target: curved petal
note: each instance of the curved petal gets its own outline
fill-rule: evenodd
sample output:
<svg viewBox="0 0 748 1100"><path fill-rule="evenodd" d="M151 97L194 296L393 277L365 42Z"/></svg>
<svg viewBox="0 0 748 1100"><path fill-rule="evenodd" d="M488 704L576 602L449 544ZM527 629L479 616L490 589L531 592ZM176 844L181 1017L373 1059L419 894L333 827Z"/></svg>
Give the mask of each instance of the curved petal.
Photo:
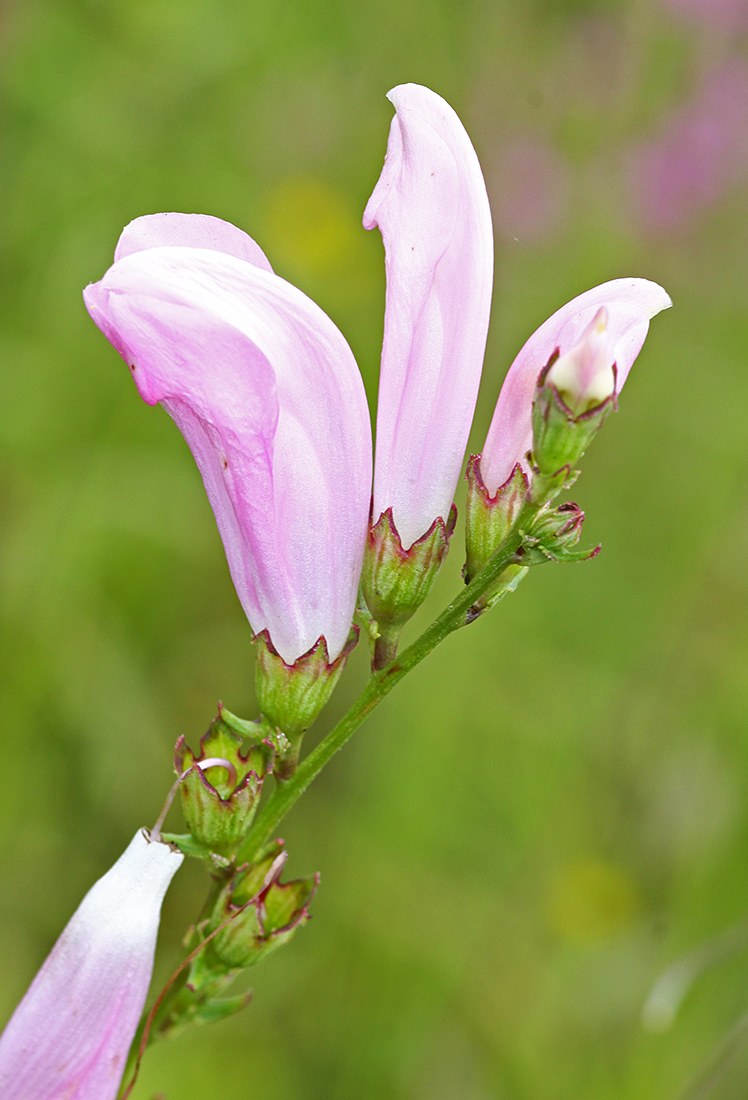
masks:
<svg viewBox="0 0 748 1100"><path fill-rule="evenodd" d="M352 620L365 542L371 480L371 432L363 385L353 354L335 324L299 290L273 274L234 257L203 249L164 247L133 253L116 262L100 282L83 293L92 318L129 364L141 395L149 403L161 402L179 426L198 464L220 531L238 596L256 633L267 628L274 646L289 665L325 636L331 661L343 650Z"/></svg>
<svg viewBox="0 0 748 1100"><path fill-rule="evenodd" d="M429 529L435 519L449 514L473 416L482 367L489 318L493 275L493 238L489 204L478 159L458 116L440 96L417 84L395 87L388 95L395 107L384 168L364 213L364 228L379 226L385 244L387 283L385 322L378 404L373 521L390 507L405 549Z"/></svg>
<svg viewBox="0 0 748 1100"><path fill-rule="evenodd" d="M114 255L115 262L135 252L162 246L179 246L210 249L234 256L268 271L273 270L263 251L249 235L232 224L210 215L171 212L140 216L130 222L121 233Z"/></svg>
<svg viewBox="0 0 748 1100"><path fill-rule="evenodd" d="M607 333L609 362L616 364L618 393L622 388L647 335L650 319L673 303L664 289L656 283L642 279L618 279L607 282L580 295L562 307L540 326L522 348L509 370L502 387L480 461L481 474L490 495L494 495L518 462L526 469L525 455L532 447L531 413L535 386L539 374L557 348L562 356L576 346L599 310L604 306L608 312Z"/></svg>
<svg viewBox="0 0 748 1100"><path fill-rule="evenodd" d="M150 985L162 899L184 857L161 842L150 842L140 830L118 861L88 892L53 948L0 1037L0 1095L6 1100L57 1100L67 1096L79 1100L114 1100Z"/></svg>

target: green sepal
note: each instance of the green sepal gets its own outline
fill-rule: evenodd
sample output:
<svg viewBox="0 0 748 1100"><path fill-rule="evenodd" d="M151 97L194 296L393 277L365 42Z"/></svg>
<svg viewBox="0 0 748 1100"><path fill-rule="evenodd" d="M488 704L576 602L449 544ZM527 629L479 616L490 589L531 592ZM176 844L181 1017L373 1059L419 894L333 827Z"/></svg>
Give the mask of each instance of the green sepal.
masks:
<svg viewBox="0 0 748 1100"><path fill-rule="evenodd" d="M559 356L556 351L539 376L532 409L533 445L532 458L539 473L545 478L555 475L565 467L571 470L602 426L610 412L617 407L615 393L599 404L576 416L563 400L555 386L547 381L548 371Z"/></svg>
<svg viewBox="0 0 748 1100"><path fill-rule="evenodd" d="M166 1014L161 1016L157 1013L150 1041L167 1035L172 1037L180 1033L192 1023L205 1024L218 1021L241 1010L249 1003L252 997L252 992L226 998L221 996L236 978L238 971L228 969L222 966L214 967L205 964L204 957L207 951L203 950L192 962L188 974L181 981L181 985Z"/></svg>
<svg viewBox="0 0 748 1100"><path fill-rule="evenodd" d="M466 560L463 570L464 583L469 583L486 564L509 534L527 497L529 489L529 481L520 464L516 464L510 475L491 497L480 472L480 456L472 455L469 461L466 476L468 487L466 513ZM523 567L510 564L497 580L497 588L507 588Z"/></svg>
<svg viewBox="0 0 748 1100"><path fill-rule="evenodd" d="M575 562L588 560L597 556L601 549L600 545L590 550L574 550L581 536L584 514L574 502L567 502L555 509L542 510L523 539L522 550L522 560L528 565L542 564L547 561L562 562Z"/></svg>
<svg viewBox="0 0 748 1100"><path fill-rule="evenodd" d="M231 866L231 860L214 852L200 843L190 834L176 834L161 832L161 838L165 843L174 844L184 855L202 860L214 867L227 868Z"/></svg>
<svg viewBox="0 0 748 1100"><path fill-rule="evenodd" d="M427 597L449 548L449 543L456 524L457 512L453 504L446 522L441 516L435 519L428 531L405 551L393 518L392 508L387 509L369 529L361 581L361 589L368 608L381 634L388 629L399 631Z"/></svg>
<svg viewBox="0 0 748 1100"><path fill-rule="evenodd" d="M266 630L255 636L256 652L256 689L259 703L265 722L283 733L290 743L283 752L283 741L276 741L278 760L275 770L277 777L284 778L295 767L302 735L314 721L334 690L349 655L358 640L358 627L353 626L344 650L330 663L325 637L321 637L310 650L289 666L274 647Z"/></svg>
<svg viewBox="0 0 748 1100"><path fill-rule="evenodd" d="M177 741L174 764L177 775L184 776L181 786L182 810L193 838L199 845L220 856L232 856L248 833L257 809L265 777L273 771L275 748L271 741L262 738L263 728L257 723L244 738L229 727L219 707L219 713L200 742L200 751L196 754L187 746L183 737ZM234 770L234 775L221 765L204 770L198 766L200 762L215 757L228 761Z"/></svg>
<svg viewBox="0 0 748 1100"><path fill-rule="evenodd" d="M194 1022L204 1024L218 1022L243 1009L251 1002L253 994L251 990L246 993L226 998L210 999L198 1005L197 1009L193 1018Z"/></svg>
<svg viewBox="0 0 748 1100"><path fill-rule="evenodd" d="M308 907L319 884L319 874L283 883L278 880L285 860L270 851L260 863L237 875L220 893L210 920L210 928L217 928L235 913L234 918L212 939L206 950L206 965L213 960L220 966L233 970L253 966L290 940L295 931L309 919ZM276 842L276 849L280 852L282 842Z"/></svg>

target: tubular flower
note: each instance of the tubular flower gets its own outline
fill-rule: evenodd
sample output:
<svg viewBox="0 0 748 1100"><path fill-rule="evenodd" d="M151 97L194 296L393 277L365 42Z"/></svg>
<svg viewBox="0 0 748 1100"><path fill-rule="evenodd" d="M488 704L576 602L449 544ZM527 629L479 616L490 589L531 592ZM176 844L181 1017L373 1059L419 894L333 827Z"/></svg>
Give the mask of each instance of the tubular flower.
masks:
<svg viewBox="0 0 748 1100"><path fill-rule="evenodd" d="M641 279L618 279L603 284L584 293L565 305L544 322L525 344L511 366L502 387L480 460L480 475L486 491L492 497L508 482L518 464L529 474L526 456L533 443L532 408L539 375L554 356L558 355L545 380L556 387L575 416L598 398L602 401L620 391L645 340L651 318L672 304L665 290L654 282Z"/></svg>
<svg viewBox="0 0 748 1100"><path fill-rule="evenodd" d="M364 228L380 227L385 247L387 290L378 406L372 525L388 510L405 551L439 520L447 523L474 413L488 329L493 273L493 233L488 199L477 155L457 115L439 95L420 85L404 84L387 93L396 110L391 126L384 168L364 213Z"/></svg>
<svg viewBox="0 0 748 1100"><path fill-rule="evenodd" d="M194 455L215 515L238 596L255 633L266 631L275 650L289 666L323 639L331 663L341 654L349 635L364 551L371 482L371 431L362 381L352 351L332 321L302 292L274 274L262 251L245 233L219 219L200 215L162 214L138 218L123 231L109 272L83 294L93 320L129 365L141 396L149 404L161 403L175 421Z"/></svg>
<svg viewBox="0 0 748 1100"><path fill-rule="evenodd" d="M140 830L117 862L88 892L47 958L0 1037L0 1095L6 1100L114 1100L150 984L162 899L184 857L161 842L150 842Z"/></svg>

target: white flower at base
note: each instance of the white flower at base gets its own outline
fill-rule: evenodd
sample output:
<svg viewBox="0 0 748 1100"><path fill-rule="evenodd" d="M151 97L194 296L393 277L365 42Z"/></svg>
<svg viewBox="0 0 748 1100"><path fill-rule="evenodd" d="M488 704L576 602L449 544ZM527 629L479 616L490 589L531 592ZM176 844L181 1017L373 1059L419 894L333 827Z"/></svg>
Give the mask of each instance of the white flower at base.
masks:
<svg viewBox="0 0 748 1100"><path fill-rule="evenodd" d="M4 1100L115 1100L130 1047L141 1016L151 978L162 900L183 856L164 843L149 840L141 829L115 865L90 889L59 938L0 1037L0 1097Z"/></svg>
<svg viewBox="0 0 748 1100"><path fill-rule="evenodd" d="M564 402L573 414L578 415L601 404L615 392L615 373L608 352L607 330L608 326L608 309L603 306L597 312L577 344L568 353L561 355L551 367L546 380L555 387Z"/></svg>

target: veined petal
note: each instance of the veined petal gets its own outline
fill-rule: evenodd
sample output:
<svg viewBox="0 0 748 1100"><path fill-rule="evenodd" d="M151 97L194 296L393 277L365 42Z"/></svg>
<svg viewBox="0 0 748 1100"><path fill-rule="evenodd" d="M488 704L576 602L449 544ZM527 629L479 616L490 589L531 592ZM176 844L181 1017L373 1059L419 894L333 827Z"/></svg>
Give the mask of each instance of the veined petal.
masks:
<svg viewBox="0 0 748 1100"><path fill-rule="evenodd" d="M153 247L125 256L83 294L91 316L130 366L140 394L149 403L161 402L176 421L196 459L221 533L236 590L254 631L268 630L274 646L289 665L324 635L331 661L341 652L350 630L364 549L371 481L371 433L363 384L353 354L336 326L307 296L274 274L230 255L199 248Z"/></svg>
<svg viewBox="0 0 748 1100"><path fill-rule="evenodd" d="M457 115L441 97L423 86L408 84L395 87L388 96L397 110L391 126L384 168L364 213L364 228L379 227L385 244L387 284L384 335L378 405L373 508L373 522L390 507L404 548L410 547L438 518L449 514L475 408L488 328L493 275L493 234L488 199L477 155Z"/></svg>
<svg viewBox="0 0 748 1100"><path fill-rule="evenodd" d="M268 271L273 271L270 263L262 250L250 236L232 224L210 215L170 212L141 216L129 223L121 233L114 255L115 262L135 252L161 246L180 246L209 249L237 257Z"/></svg>
<svg viewBox="0 0 748 1100"><path fill-rule="evenodd" d="M562 307L540 326L522 348L509 370L502 387L480 461L481 476L490 495L494 495L518 462L527 470L525 456L532 446L532 404L538 376L556 350L563 356L576 346L601 308L607 308L607 343L609 362L616 365L617 393L621 390L646 337L651 318L673 304L662 286L644 279L619 279L607 282L580 295Z"/></svg>
<svg viewBox="0 0 748 1100"><path fill-rule="evenodd" d="M0 1037L0 1096L8 1100L114 1100L150 985L162 899L184 856L160 842L149 842L140 830L118 861L88 892L53 948Z"/></svg>

